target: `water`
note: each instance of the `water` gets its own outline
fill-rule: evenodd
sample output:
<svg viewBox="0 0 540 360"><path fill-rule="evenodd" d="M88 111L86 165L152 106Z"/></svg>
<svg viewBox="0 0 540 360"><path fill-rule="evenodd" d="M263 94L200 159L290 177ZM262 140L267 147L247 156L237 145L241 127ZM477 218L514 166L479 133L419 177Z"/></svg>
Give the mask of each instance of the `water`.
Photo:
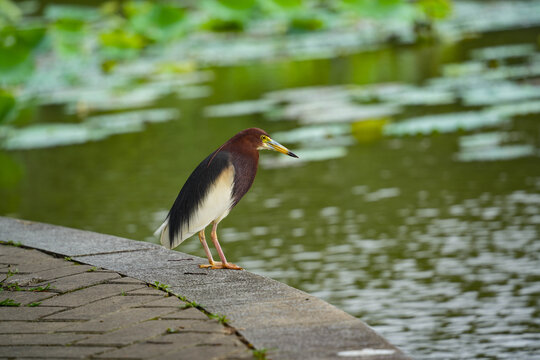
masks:
<svg viewBox="0 0 540 360"><path fill-rule="evenodd" d="M535 45L538 28L488 34L452 45L384 47L372 51L330 59L285 61L212 69L215 78L207 83L212 94L187 100L171 95L158 97L151 106L180 114L178 120L165 122L145 121L132 131L120 131L75 145L0 152L3 169L11 169L10 176L2 176L0 214L156 242L151 234L162 220L186 178L199 161L241 128L260 126L303 158L299 167L267 152L261 154L261 167L252 190L220 225L219 233L227 258L253 272L266 275L313 294L362 319L396 345L417 359L501 358L520 359L540 357L540 235L540 128L538 124L538 75L511 77L505 70L506 65L533 71L539 60ZM474 86L467 85L481 70L482 56L491 56L495 50L482 53L472 51L504 44L524 44L532 48L522 56L498 64L488 73L503 82L490 83L483 74ZM243 115L213 117L212 106L267 98ZM72 124L73 118L58 104L39 106L33 115L38 124L49 119ZM284 95L275 91L302 87L354 84L322 91L323 97L306 100L298 91ZM327 100L347 120L315 120L310 114L323 115L316 103ZM199 242L191 238L177 249L205 257ZM359 86L397 82L406 90L392 92L392 88ZM280 95L290 102L267 107ZM298 120L286 120L286 114L306 115ZM353 121L367 111L368 121ZM396 125L409 122L406 128Z"/></svg>

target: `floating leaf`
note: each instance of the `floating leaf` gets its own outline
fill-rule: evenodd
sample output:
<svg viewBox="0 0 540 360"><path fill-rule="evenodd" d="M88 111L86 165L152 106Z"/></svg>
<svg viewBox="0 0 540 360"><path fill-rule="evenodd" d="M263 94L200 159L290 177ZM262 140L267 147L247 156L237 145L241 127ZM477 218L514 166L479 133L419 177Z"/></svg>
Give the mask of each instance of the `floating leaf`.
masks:
<svg viewBox="0 0 540 360"><path fill-rule="evenodd" d="M519 115L523 115L534 114L540 113L540 99L535 101L529 101L517 103L504 104L500 105L496 105L489 108L486 111L492 112L502 117L511 117Z"/></svg>
<svg viewBox="0 0 540 360"><path fill-rule="evenodd" d="M483 148L480 150L463 150L456 155L456 160L465 162L476 161L486 161L509 160L524 157L539 155L539 151L532 145L505 145L507 146L502 146Z"/></svg>
<svg viewBox="0 0 540 360"><path fill-rule="evenodd" d="M96 116L88 118L85 122L78 124L38 124L19 129L5 126L0 128L0 139L3 138L2 145L4 149L11 150L16 150L42 148L77 144L81 144L87 142L101 140L111 135L115 134L142 131L145 123L170 121L178 117L177 109L150 109L148 110L136 111L121 113Z"/></svg>
<svg viewBox="0 0 540 360"><path fill-rule="evenodd" d="M48 5L45 9L45 15L44 13L46 19L55 21L58 20L67 20L65 19L77 20L83 22L92 22L97 20L101 17L98 9L94 7L78 5L61 5L55 4L53 5Z"/></svg>
<svg viewBox="0 0 540 360"><path fill-rule="evenodd" d="M535 49L534 45L530 44L513 44L511 45L507 45L491 47L487 47L476 49L471 52L471 56L475 59L484 61L489 60L501 60L510 58L523 57L527 57L532 55L535 53Z"/></svg>
<svg viewBox="0 0 540 360"><path fill-rule="evenodd" d="M274 101L266 99L262 99L260 100L250 100L237 102L233 103L209 106L205 108L204 112L206 117L233 117L249 115L262 113L271 110L274 105Z"/></svg>
<svg viewBox="0 0 540 360"><path fill-rule="evenodd" d="M519 100L524 100L534 98L540 98L540 86L525 85L508 82L486 82L484 85L466 89L461 92L461 96L465 105L471 106L492 105L508 102L513 102Z"/></svg>
<svg viewBox="0 0 540 360"><path fill-rule="evenodd" d="M350 134L350 126L343 124L327 124L329 125L309 126L300 127L287 131L274 133L273 136L281 142L286 143L300 143L317 142L325 139L342 138L342 137Z"/></svg>
<svg viewBox="0 0 540 360"><path fill-rule="evenodd" d="M400 110L397 106L387 105L357 105L351 104L347 106L339 106L325 109L314 113L306 114L300 118L300 123L311 124L320 123L343 122L355 122L365 120L387 118L397 114Z"/></svg>
<svg viewBox="0 0 540 360"><path fill-rule="evenodd" d="M471 130L484 127L495 126L508 121L508 118L500 116L492 112L486 111L472 111L466 112L423 116L389 124L384 128L383 133L385 135L397 136L421 134L426 135L436 132L445 133L455 132L459 130Z"/></svg>

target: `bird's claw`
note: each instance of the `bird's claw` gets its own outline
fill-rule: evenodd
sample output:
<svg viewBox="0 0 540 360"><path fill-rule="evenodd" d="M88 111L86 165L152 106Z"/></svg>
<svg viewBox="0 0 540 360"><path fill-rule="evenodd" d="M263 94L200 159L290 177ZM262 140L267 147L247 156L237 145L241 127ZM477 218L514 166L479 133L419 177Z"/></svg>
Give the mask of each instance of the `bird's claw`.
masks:
<svg viewBox="0 0 540 360"><path fill-rule="evenodd" d="M242 270L244 269L232 263L213 262L215 263L204 264L200 264L199 267L201 268L220 269Z"/></svg>

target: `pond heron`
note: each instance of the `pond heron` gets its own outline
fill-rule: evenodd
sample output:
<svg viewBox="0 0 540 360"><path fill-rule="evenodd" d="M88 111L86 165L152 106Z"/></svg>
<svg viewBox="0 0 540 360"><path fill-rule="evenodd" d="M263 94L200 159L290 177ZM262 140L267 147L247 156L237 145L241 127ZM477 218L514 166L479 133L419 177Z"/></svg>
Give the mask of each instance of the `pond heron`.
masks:
<svg viewBox="0 0 540 360"><path fill-rule="evenodd" d="M249 128L238 133L213 152L198 165L188 178L181 190L168 214L166 219L156 232L160 237L161 244L167 248L172 249L197 232L200 240L210 264L200 264L201 268L242 270L242 268L227 261L217 237L217 227L220 221L224 219L250 188L257 172L259 156L258 150L267 149L276 151L297 158L297 156L282 145L270 138L264 130L256 128ZM214 261L205 238L205 228L212 223L211 239L219 255L221 262Z"/></svg>

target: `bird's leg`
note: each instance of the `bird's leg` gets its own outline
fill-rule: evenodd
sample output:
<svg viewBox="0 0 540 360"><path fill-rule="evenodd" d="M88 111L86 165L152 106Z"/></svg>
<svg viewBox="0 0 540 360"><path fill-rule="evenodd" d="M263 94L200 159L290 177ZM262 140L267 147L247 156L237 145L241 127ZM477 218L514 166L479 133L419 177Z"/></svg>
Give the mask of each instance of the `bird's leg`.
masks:
<svg viewBox="0 0 540 360"><path fill-rule="evenodd" d="M222 264L218 262L218 263L214 262L213 258L206 241L205 236L205 230L203 229L198 233L199 239L203 247L209 262L209 264L200 264L199 267L202 268L207 268L212 267L218 264L220 265Z"/></svg>
<svg viewBox="0 0 540 360"><path fill-rule="evenodd" d="M215 269L223 268L237 270L243 270L242 268L234 264L230 263L228 263L222 250L218 240L217 233L217 227L218 223L214 221L211 233L211 237L214 244L218 252L219 256L222 261L221 265L217 263L215 265L210 268Z"/></svg>

